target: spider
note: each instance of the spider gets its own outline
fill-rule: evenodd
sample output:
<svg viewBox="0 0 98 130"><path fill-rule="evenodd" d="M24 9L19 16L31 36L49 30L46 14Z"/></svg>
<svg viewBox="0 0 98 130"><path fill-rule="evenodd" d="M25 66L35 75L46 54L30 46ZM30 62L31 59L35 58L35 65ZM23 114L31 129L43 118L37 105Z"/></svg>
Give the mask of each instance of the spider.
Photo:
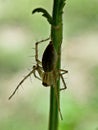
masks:
<svg viewBox="0 0 98 130"><path fill-rule="evenodd" d="M56 67L57 62L58 58L58 57L57 53L55 49L52 41L50 41L44 52L42 56L42 63L38 58L38 45L41 43L46 41L50 39L51 38L46 38L48 39L42 40L40 41L35 43L35 57L36 65L34 65L32 69L19 83L14 91L9 98L9 100L13 97L18 89L27 78L32 74L34 74L34 77L42 81L42 85L46 87L49 86L53 86L54 88L55 93L57 101L58 108L60 115L61 119L63 119L61 112L59 103L58 98L58 94L57 90L56 83L60 76L60 78L61 78L64 85L64 87L59 90L63 90L67 88L66 85L66 84L63 77L64 73L65 74L69 72L66 70L61 69L57 70ZM36 75L36 72L38 72L38 75Z"/></svg>

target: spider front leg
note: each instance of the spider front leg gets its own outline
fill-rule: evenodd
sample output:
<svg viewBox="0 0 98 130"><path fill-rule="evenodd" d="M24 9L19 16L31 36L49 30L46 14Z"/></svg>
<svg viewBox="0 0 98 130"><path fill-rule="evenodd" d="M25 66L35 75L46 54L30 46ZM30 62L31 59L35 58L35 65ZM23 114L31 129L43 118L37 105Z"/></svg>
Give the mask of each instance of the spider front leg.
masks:
<svg viewBox="0 0 98 130"><path fill-rule="evenodd" d="M62 88L59 89L62 90L63 90L67 88L63 75L69 72L66 70L60 69L59 72L60 77L62 80L64 87ZM61 72L62 72L62 73L61 74Z"/></svg>
<svg viewBox="0 0 98 130"><path fill-rule="evenodd" d="M37 70L37 66L34 66L32 70L21 80L17 86L14 91L10 96L8 99L10 100L15 94L16 92L26 79L30 76L31 76L32 72L34 75L36 68Z"/></svg>
<svg viewBox="0 0 98 130"><path fill-rule="evenodd" d="M42 71L41 70L42 70L42 67L41 66L42 66L42 62L39 60L39 58L38 58L38 46L41 43L46 41L49 40L50 38L48 38L35 43L35 61L36 61L37 69L36 70L38 73L40 77L39 77L36 75L36 72L33 73L34 74L34 77L38 79L41 80L42 77ZM40 66L41 65L41 66Z"/></svg>
<svg viewBox="0 0 98 130"><path fill-rule="evenodd" d="M35 59L37 63L38 64L42 65L42 63L38 58L38 45L41 43L46 41L50 39L51 38L46 38L48 39L45 39L35 43Z"/></svg>
<svg viewBox="0 0 98 130"><path fill-rule="evenodd" d="M40 80L42 80L42 75L43 71L42 73L42 67L38 65L37 64L37 69L35 70L33 74L34 74L34 77ZM38 72L39 76L39 78L36 74L36 70ZM33 65L33 67L34 67L34 66Z"/></svg>
<svg viewBox="0 0 98 130"><path fill-rule="evenodd" d="M13 93L11 94L11 96L9 97L9 100L13 97L18 89L23 83L33 73L35 77L36 78L41 80L42 79L42 67L39 66L42 65L41 61L38 59L38 45L39 43L49 40L49 38L46 39L39 42L38 42L35 44L35 61L36 61L36 65L35 66L33 66L33 69L23 78L17 86ZM40 77L40 78L36 74L35 71L37 71ZM40 78L41 78L41 79Z"/></svg>

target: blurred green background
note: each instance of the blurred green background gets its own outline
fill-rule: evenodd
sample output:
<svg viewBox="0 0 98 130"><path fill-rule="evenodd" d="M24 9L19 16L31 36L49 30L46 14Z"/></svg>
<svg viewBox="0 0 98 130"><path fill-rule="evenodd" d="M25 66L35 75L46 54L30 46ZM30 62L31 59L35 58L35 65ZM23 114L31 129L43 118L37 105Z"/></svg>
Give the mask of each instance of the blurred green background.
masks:
<svg viewBox="0 0 98 130"><path fill-rule="evenodd" d="M24 75L25 76L29 71L28 68L31 69L35 62L33 57L28 56L34 56L34 49L32 49L37 41L44 39L48 37L50 33L50 26L44 18L39 14L32 15L31 11L37 7L43 7L47 9L51 14L52 10L52 1L42 0L4 0L0 0L0 130L47 130L48 126L49 106L49 88L44 88L39 81L32 76L30 80L25 81L16 94L12 99L13 100L8 101L8 98ZM62 68L69 71L68 75L65 76L65 80L67 85L67 90L61 92L61 108L64 120L60 121L59 130L98 130L98 67L98 0L67 0L67 3L64 9L63 21L64 31L62 49ZM39 52L41 55L45 47L44 42L39 48Z"/></svg>

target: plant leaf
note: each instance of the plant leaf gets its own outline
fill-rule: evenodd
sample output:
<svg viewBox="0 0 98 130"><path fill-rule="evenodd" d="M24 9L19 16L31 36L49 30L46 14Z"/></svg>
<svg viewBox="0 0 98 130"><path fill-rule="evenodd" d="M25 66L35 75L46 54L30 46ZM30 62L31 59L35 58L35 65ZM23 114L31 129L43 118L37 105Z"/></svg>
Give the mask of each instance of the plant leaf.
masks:
<svg viewBox="0 0 98 130"><path fill-rule="evenodd" d="M47 12L48 11L42 8L37 8L33 10L32 13L33 14L37 12L40 13L38 12L43 13L42 16L44 16L50 24L54 23L51 21L53 21L51 15Z"/></svg>

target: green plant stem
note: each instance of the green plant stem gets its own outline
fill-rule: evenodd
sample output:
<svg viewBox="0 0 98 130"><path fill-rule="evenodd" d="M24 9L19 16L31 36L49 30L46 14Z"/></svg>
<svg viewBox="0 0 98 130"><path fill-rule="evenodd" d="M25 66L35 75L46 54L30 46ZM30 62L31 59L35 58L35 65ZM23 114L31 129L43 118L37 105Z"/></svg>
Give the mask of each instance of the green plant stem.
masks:
<svg viewBox="0 0 98 130"><path fill-rule="evenodd" d="M62 6L60 11L60 7L62 2L64 3L65 0L54 0L53 6L53 10L52 15L53 23L51 27L51 38L53 42L55 48L57 52L58 56L57 70L61 69L60 68L61 62L61 51L62 35L62 14L61 10L63 9ZM58 107L56 98L55 93L53 86L50 89L50 108L49 123L49 130L58 130ZM57 82L57 90L59 96L60 94L59 95L60 82L60 78Z"/></svg>

